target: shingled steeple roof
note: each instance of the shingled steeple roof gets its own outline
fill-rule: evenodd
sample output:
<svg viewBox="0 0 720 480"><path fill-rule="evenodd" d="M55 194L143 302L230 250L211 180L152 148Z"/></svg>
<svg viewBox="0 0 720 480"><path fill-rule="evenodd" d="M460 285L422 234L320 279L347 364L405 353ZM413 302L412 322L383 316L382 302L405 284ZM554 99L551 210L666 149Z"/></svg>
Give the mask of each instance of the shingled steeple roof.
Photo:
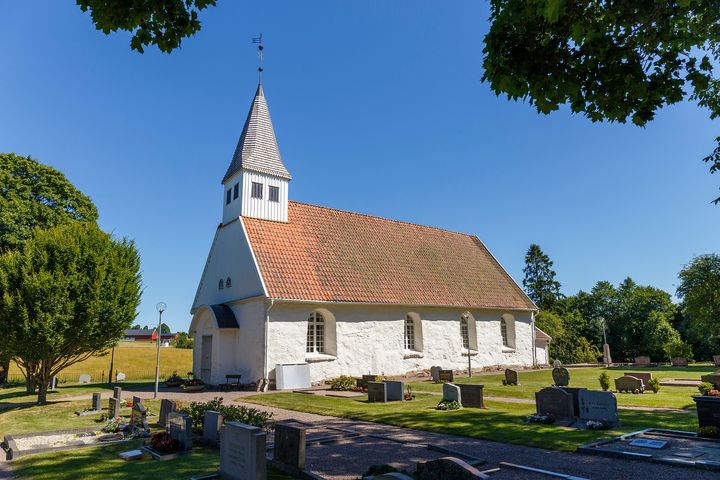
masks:
<svg viewBox="0 0 720 480"><path fill-rule="evenodd" d="M268 107L266 102L262 85L259 84L241 135L230 165L223 179L223 183L241 169L245 169L290 180L291 176L282 160L277 143Z"/></svg>

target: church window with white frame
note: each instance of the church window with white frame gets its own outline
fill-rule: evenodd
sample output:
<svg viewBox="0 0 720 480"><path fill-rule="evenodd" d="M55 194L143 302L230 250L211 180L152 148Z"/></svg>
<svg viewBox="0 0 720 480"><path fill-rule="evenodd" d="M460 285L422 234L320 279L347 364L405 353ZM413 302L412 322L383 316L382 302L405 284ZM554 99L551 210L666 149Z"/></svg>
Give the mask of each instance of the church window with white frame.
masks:
<svg viewBox="0 0 720 480"><path fill-rule="evenodd" d="M404 328L404 346L406 350L416 350L415 325L415 321L412 316L408 314L406 316Z"/></svg>
<svg viewBox="0 0 720 480"><path fill-rule="evenodd" d="M461 331L462 343L463 348L470 349L469 322L469 315L464 314L461 316L460 327Z"/></svg>
<svg viewBox="0 0 720 480"><path fill-rule="evenodd" d="M503 346L508 347L510 346L508 336L508 328L507 323L505 319L501 317L500 322L501 337L502 337Z"/></svg>
<svg viewBox="0 0 720 480"><path fill-rule="evenodd" d="M306 353L325 353L325 320L322 314L318 312L313 312L308 319L307 340Z"/></svg>

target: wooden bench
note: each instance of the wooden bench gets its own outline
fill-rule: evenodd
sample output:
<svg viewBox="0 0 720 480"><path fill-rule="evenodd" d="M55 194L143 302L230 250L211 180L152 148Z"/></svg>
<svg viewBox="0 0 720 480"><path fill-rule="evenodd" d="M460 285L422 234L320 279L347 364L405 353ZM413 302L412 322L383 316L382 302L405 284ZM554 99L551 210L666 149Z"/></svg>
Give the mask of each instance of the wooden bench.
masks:
<svg viewBox="0 0 720 480"><path fill-rule="evenodd" d="M232 389L239 390L241 385L240 381L242 374L226 374L226 384L221 388L226 391L231 391ZM231 382L232 379L235 382Z"/></svg>

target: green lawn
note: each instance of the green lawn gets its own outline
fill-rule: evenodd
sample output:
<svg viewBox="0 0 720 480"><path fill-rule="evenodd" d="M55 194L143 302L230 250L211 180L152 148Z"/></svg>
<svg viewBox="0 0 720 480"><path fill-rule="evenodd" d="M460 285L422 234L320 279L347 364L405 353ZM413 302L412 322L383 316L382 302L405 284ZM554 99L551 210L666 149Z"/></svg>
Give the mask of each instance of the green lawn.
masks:
<svg viewBox="0 0 720 480"><path fill-rule="evenodd" d="M92 447L34 455L19 458L11 463L13 472L18 479L48 480L65 480L70 479L96 480L115 479L154 480L171 478L176 480L187 479L196 476L216 472L220 466L219 450L195 446L189 454L174 460L159 462L146 456L143 460L127 462L118 458L118 453L138 448L142 445L142 439L129 442L101 447ZM292 478L281 474L272 468L268 468L268 480L288 480Z"/></svg>
<svg viewBox="0 0 720 480"><path fill-rule="evenodd" d="M80 396L103 391L112 391L113 386L105 384L62 384L54 391L48 391L48 401L51 402L68 397ZM18 387L0 388L0 404L7 403L33 403L37 401L37 393L28 395L24 386ZM154 382L147 381L143 382L132 382L117 384L124 389L137 389L154 385ZM128 394L123 396L127 398ZM89 406L90 400L87 401Z"/></svg>
<svg viewBox="0 0 720 480"><path fill-rule="evenodd" d="M243 397L241 401L299 411L381 423L422 430L540 447L557 450L574 451L577 446L597 440L652 427L695 431L697 427L696 415L681 413L668 413L637 411L623 411L619 414L623 427L608 431L583 431L571 428L522 423L523 418L534 411L534 405L503 402L487 402L488 410L466 409L455 411L438 411L433 408L438 403L438 396L417 394L417 399L411 402L393 402L385 404L370 403L364 398L338 398L288 393L273 393Z"/></svg>
<svg viewBox="0 0 720 480"><path fill-rule="evenodd" d="M602 368L570 368L570 386L594 389L600 389L598 378L602 371L607 370L611 381L611 389L614 389L614 379L621 376L626 372L651 372L654 377L661 379L700 379L701 375L714 372L716 368L709 366L692 366L688 367L659 367L637 368L613 367L608 369ZM484 395L489 396L534 399L535 392L553 384L551 369L520 372L520 386L506 386L501 384L505 374L475 376L469 379L465 377L456 377L455 383L479 383L484 385ZM622 406L639 406L677 408L696 408L691 396L699 394L696 387L670 387L662 386L658 394L654 394L650 391L640 395L628 394L617 394L618 404ZM419 391L441 392L443 386L428 380L409 383L412 388Z"/></svg>

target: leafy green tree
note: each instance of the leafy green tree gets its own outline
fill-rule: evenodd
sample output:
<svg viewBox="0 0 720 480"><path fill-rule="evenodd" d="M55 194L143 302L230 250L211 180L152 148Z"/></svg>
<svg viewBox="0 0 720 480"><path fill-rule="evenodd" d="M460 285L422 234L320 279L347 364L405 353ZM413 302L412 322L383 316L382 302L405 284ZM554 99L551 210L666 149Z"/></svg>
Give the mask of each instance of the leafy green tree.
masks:
<svg viewBox="0 0 720 480"><path fill-rule="evenodd" d="M484 79L497 95L505 94L510 99L527 101L541 113L547 114L566 104L573 113L582 113L592 121L631 122L641 127L653 119L657 110L688 98L707 110L713 119L720 115L720 8L716 2L708 0L667 2L643 0L621 2L602 0L590 2L570 2L563 0L491 0L490 30L485 37ZM711 174L720 171L720 136L718 146L704 161L710 164Z"/></svg>
<svg viewBox="0 0 720 480"><path fill-rule="evenodd" d="M531 244L526 254L524 271L523 285L527 294L541 310L550 310L562 296L560 292L560 283L555 279L556 273L552 269L553 263L537 244Z"/></svg>
<svg viewBox="0 0 720 480"><path fill-rule="evenodd" d="M161 332L159 332L163 335L172 333L170 327L166 324L165 323L161 323Z"/></svg>
<svg viewBox="0 0 720 480"><path fill-rule="evenodd" d="M679 275L680 282L676 294L681 301L682 321L678 327L692 344L696 353L704 358L708 358L717 353L720 346L720 254L707 254L696 257L682 269Z"/></svg>
<svg viewBox="0 0 720 480"><path fill-rule="evenodd" d="M177 339L176 344L176 348L187 349L192 349L194 345L193 337L185 332L180 332Z"/></svg>
<svg viewBox="0 0 720 480"><path fill-rule="evenodd" d="M0 256L0 322L3 326L3 334L0 338L0 349L10 353L24 372L29 382L38 385L38 402L45 404L49 379L71 365L107 351L118 341L135 318L141 295L141 279L139 271L139 255L132 242L125 239L115 240L89 222L75 222L45 230L37 229L21 250L10 250Z"/></svg>
<svg viewBox="0 0 720 480"><path fill-rule="evenodd" d="M198 16L199 12L211 6L216 6L216 0L76 0L83 12L89 11L96 28L106 34L120 30L126 31L133 34L130 43L131 49L144 53L144 47L152 44L157 46L162 52L169 53L180 47L182 40L195 34L202 28Z"/></svg>
<svg viewBox="0 0 720 480"><path fill-rule="evenodd" d="M97 211L90 199L72 185L62 173L51 167L42 164L31 158L10 153L0 153L0 253L12 249L19 249L30 236L35 228L47 228L75 221L95 222L98 216ZM6 383L10 362L10 354L0 350L0 383Z"/></svg>
<svg viewBox="0 0 720 480"><path fill-rule="evenodd" d="M583 319L577 311L562 314L546 311L540 311L536 317L536 326L552 337L548 350L550 359L559 360L564 363L595 363L601 355L600 351L583 336L577 332L577 326L581 324Z"/></svg>

